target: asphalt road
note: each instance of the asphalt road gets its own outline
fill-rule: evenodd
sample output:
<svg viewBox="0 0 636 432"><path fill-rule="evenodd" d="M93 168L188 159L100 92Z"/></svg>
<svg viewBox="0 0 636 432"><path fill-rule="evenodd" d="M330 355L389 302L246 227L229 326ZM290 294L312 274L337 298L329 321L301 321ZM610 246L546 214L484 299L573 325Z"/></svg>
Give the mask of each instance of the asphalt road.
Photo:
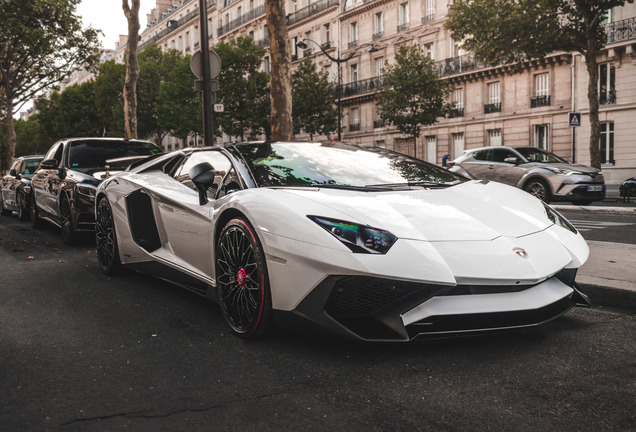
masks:
<svg viewBox="0 0 636 432"><path fill-rule="evenodd" d="M557 320L539 328L480 337L398 344L362 344L320 335L297 334L283 329L263 340L245 342L229 334L217 306L175 286L146 276L130 273L111 278L101 274L91 243L71 248L64 246L57 229L34 230L14 217L0 220L0 431L248 431L252 430L447 431L486 430L536 431L541 430L585 431L636 430L636 315L624 311L598 308L573 310Z"/></svg>
<svg viewBox="0 0 636 432"><path fill-rule="evenodd" d="M586 240L600 241L632 244L636 244L636 214L623 214L576 212L561 210L560 212L578 229Z"/></svg>

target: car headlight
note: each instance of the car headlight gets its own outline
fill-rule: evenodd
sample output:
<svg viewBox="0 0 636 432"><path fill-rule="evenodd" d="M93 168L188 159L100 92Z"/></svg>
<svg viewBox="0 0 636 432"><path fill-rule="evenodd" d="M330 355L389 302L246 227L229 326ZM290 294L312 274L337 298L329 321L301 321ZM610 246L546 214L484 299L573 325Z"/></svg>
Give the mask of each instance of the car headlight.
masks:
<svg viewBox="0 0 636 432"><path fill-rule="evenodd" d="M562 168L548 166L545 168L556 174L561 175L567 176L574 175L578 175L583 174L583 173L579 171Z"/></svg>
<svg viewBox="0 0 636 432"><path fill-rule="evenodd" d="M387 231L350 222L319 217L317 216L307 216L313 221L323 228L339 240L353 252L358 253L386 254L398 238Z"/></svg>
<svg viewBox="0 0 636 432"><path fill-rule="evenodd" d="M90 198L95 198L96 194L96 187L91 185L77 185L77 190L79 194Z"/></svg>
<svg viewBox="0 0 636 432"><path fill-rule="evenodd" d="M562 216L555 210L548 205L544 203L544 207L548 218L553 223L566 229L576 234L578 232L574 226L566 219Z"/></svg>

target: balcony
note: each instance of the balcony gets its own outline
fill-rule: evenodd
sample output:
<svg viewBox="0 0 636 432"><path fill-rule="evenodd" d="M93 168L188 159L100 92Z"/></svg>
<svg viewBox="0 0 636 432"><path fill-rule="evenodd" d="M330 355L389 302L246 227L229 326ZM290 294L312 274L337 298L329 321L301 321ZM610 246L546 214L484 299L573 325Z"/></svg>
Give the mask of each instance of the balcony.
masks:
<svg viewBox="0 0 636 432"><path fill-rule="evenodd" d="M459 56L436 62L435 67L437 72L440 77L450 75L471 71L477 69L487 67L484 64L477 61L472 54L467 54L465 55Z"/></svg>
<svg viewBox="0 0 636 432"><path fill-rule="evenodd" d="M339 2L336 0L318 0L318 1L287 16L287 24L288 26L303 20L309 17L319 13L328 8L332 6L336 6Z"/></svg>
<svg viewBox="0 0 636 432"><path fill-rule="evenodd" d="M544 95L542 96L537 96L531 97L530 102L531 108L550 106L550 95Z"/></svg>
<svg viewBox="0 0 636 432"><path fill-rule="evenodd" d="M312 48L308 48L303 50L303 57L308 57L312 55L313 54L313 50Z"/></svg>
<svg viewBox="0 0 636 432"><path fill-rule="evenodd" d="M612 43L636 39L636 18L632 17L632 18L627 19L608 24L605 27L605 31L607 35L607 43Z"/></svg>
<svg viewBox="0 0 636 432"><path fill-rule="evenodd" d="M385 127L385 121L383 120L374 120L373 125L374 129L377 129Z"/></svg>
<svg viewBox="0 0 636 432"><path fill-rule="evenodd" d="M358 40L355 40L348 43L348 49L350 49L354 48L358 46Z"/></svg>
<svg viewBox="0 0 636 432"><path fill-rule="evenodd" d="M348 97L357 95L376 91L386 86L386 85L382 76L372 78L358 81L342 85L342 97Z"/></svg>
<svg viewBox="0 0 636 432"><path fill-rule="evenodd" d="M324 50L327 50L331 48L331 42L329 41L323 43L319 46Z"/></svg>
<svg viewBox="0 0 636 432"><path fill-rule="evenodd" d="M603 106L616 104L616 93L615 89L610 91L600 92L599 95L599 105Z"/></svg>
<svg viewBox="0 0 636 432"><path fill-rule="evenodd" d="M449 114L449 118L457 118L464 117L464 108L455 108L451 110Z"/></svg>
<svg viewBox="0 0 636 432"><path fill-rule="evenodd" d="M349 131L351 132L355 132L360 131L360 123L349 124Z"/></svg>
<svg viewBox="0 0 636 432"><path fill-rule="evenodd" d="M235 19L224 25L220 25L217 31L217 36L219 37L233 30L254 19L265 15L265 7L266 6L262 5L257 7Z"/></svg>
<svg viewBox="0 0 636 432"><path fill-rule="evenodd" d="M401 32L405 31L409 29L409 22L408 22L398 25L397 30L398 33Z"/></svg>
<svg viewBox="0 0 636 432"><path fill-rule="evenodd" d="M381 39L383 36L383 31L380 31L373 34L372 39L374 41Z"/></svg>
<svg viewBox="0 0 636 432"><path fill-rule="evenodd" d="M491 103L493 104L488 104L484 105L484 112L485 114L496 113L501 112L501 103Z"/></svg>
<svg viewBox="0 0 636 432"><path fill-rule="evenodd" d="M422 25L426 25L434 21L435 19L435 15L433 14L432 14L422 17L421 22Z"/></svg>

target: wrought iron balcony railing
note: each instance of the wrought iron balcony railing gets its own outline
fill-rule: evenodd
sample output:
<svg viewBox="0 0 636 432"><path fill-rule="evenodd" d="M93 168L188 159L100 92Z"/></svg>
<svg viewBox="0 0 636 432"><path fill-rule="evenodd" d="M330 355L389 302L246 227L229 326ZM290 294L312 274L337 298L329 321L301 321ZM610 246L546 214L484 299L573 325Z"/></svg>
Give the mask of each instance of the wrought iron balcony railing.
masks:
<svg viewBox="0 0 636 432"><path fill-rule="evenodd" d="M398 25L397 30L398 33L401 32L405 31L409 29L409 22L405 22L405 23Z"/></svg>
<svg viewBox="0 0 636 432"><path fill-rule="evenodd" d="M385 127L385 121L383 120L374 120L373 125L375 129L381 128Z"/></svg>
<svg viewBox="0 0 636 432"><path fill-rule="evenodd" d="M243 14L237 18L224 25L220 25L217 30L217 36L221 36L227 33L232 30L237 28L250 21L261 16L265 15L265 6L261 5Z"/></svg>
<svg viewBox="0 0 636 432"><path fill-rule="evenodd" d="M451 58L436 62L436 69L439 76L444 76L456 74L486 67L483 63L477 61L472 53L460 56Z"/></svg>
<svg viewBox="0 0 636 432"><path fill-rule="evenodd" d="M607 24L605 27L605 29L607 36L607 43L611 43L629 40L636 39L636 17L632 17L627 19Z"/></svg>
<svg viewBox="0 0 636 432"><path fill-rule="evenodd" d="M384 78L380 76L372 78L349 83L342 86L342 91L341 93L342 97L348 97L357 95L376 91L387 86L384 82Z"/></svg>
<svg viewBox="0 0 636 432"><path fill-rule="evenodd" d="M360 123L349 124L349 131L352 132L360 131Z"/></svg>
<svg viewBox="0 0 636 432"><path fill-rule="evenodd" d="M531 97L530 102L531 108L550 106L550 95L544 95L542 96L535 96Z"/></svg>
<svg viewBox="0 0 636 432"><path fill-rule="evenodd" d="M383 31L380 31L373 34L372 39L374 41L382 38L383 36Z"/></svg>
<svg viewBox="0 0 636 432"><path fill-rule="evenodd" d="M288 15L287 18L287 25L291 25L302 20L314 15L330 7L338 4L338 0L319 0L314 3L295 12Z"/></svg>
<svg viewBox="0 0 636 432"><path fill-rule="evenodd" d="M435 15L433 14L432 14L422 17L421 22L422 25L426 25L435 20Z"/></svg>
<svg viewBox="0 0 636 432"><path fill-rule="evenodd" d="M358 46L358 40L355 40L348 43L348 48L350 49L354 48Z"/></svg>
<svg viewBox="0 0 636 432"><path fill-rule="evenodd" d="M449 114L449 118L456 118L463 117L464 115L464 108L455 108L451 110Z"/></svg>
<svg viewBox="0 0 636 432"><path fill-rule="evenodd" d="M608 92L603 92L599 93L599 105L612 105L616 104L616 90L612 90Z"/></svg>
<svg viewBox="0 0 636 432"><path fill-rule="evenodd" d="M492 104L488 104L484 105L484 113L487 114L501 112L501 103L494 103Z"/></svg>

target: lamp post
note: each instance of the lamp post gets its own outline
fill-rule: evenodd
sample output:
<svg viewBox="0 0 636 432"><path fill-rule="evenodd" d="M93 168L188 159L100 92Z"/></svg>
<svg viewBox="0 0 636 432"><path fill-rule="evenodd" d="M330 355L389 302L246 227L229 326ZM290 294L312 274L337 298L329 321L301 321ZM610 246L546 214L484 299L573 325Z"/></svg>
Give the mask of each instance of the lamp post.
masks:
<svg viewBox="0 0 636 432"><path fill-rule="evenodd" d="M323 46L311 39L305 38L295 44L296 46L302 49L307 49L308 47L307 42L311 42L316 45L329 60L337 64L337 86L336 90L337 102L337 112L338 118L337 125L337 133L338 141L341 141L342 121L341 103L342 89L342 79L341 64L346 62L352 58L357 52L360 47L356 48L352 53L345 58L340 58L340 51L338 48L338 54L336 58L327 53ZM368 52L374 52L379 51L373 44Z"/></svg>

